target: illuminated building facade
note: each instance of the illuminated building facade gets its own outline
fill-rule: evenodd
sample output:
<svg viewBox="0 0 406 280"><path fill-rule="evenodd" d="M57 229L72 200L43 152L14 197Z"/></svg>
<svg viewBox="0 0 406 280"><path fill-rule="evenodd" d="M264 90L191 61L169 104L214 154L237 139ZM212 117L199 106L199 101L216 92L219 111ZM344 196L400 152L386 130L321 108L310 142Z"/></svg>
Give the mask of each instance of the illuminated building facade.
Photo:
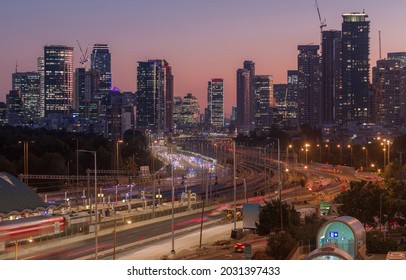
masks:
<svg viewBox="0 0 406 280"><path fill-rule="evenodd" d="M276 109L276 101L274 97L273 84L273 77L270 75L257 75L254 80L255 98L255 123L256 129L270 128L271 124L273 123L272 118L273 114L271 109Z"/></svg>
<svg viewBox="0 0 406 280"><path fill-rule="evenodd" d="M208 100L208 105L209 123L213 129L220 129L224 127L224 82L222 78L215 78L208 82L208 88L207 92Z"/></svg>
<svg viewBox="0 0 406 280"><path fill-rule="evenodd" d="M44 47L44 80L45 102L45 117L57 114L67 115L70 111L73 93L73 47L70 47L58 45L49 45Z"/></svg>
<svg viewBox="0 0 406 280"><path fill-rule="evenodd" d="M339 97L338 123L346 125L350 122L359 123L365 123L369 121L370 112L369 86L370 82L369 75L369 38L370 22L366 20L368 16L364 13L348 13L342 15L343 19L342 28L342 81L343 85L342 96Z"/></svg>
<svg viewBox="0 0 406 280"><path fill-rule="evenodd" d="M112 86L111 62L111 55L107 44L95 44L92 51L91 58L91 70L95 70L99 72L99 76L98 87L95 91L107 92L111 90Z"/></svg>
<svg viewBox="0 0 406 280"><path fill-rule="evenodd" d="M35 123L39 121L41 117L40 80L40 74L36 72L17 72L12 74L12 90L18 90L21 98L23 109L23 115L24 123L27 125Z"/></svg>
<svg viewBox="0 0 406 280"><path fill-rule="evenodd" d="M150 60L138 62L137 73L136 115L136 119L137 129L144 130L151 130L159 133L160 134L171 131L173 127L173 77L171 68L166 60Z"/></svg>
<svg viewBox="0 0 406 280"><path fill-rule="evenodd" d="M298 48L299 53L298 56L298 115L299 125L308 125L311 127L317 127L320 123L320 90L321 84L320 61L320 57L318 53L319 47L318 45L299 45Z"/></svg>

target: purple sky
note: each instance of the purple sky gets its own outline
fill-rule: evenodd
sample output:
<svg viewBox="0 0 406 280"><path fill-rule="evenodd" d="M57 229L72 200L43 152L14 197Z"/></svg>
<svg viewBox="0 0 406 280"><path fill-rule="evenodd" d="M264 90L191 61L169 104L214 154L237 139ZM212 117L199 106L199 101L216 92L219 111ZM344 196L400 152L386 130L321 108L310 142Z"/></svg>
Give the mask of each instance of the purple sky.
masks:
<svg viewBox="0 0 406 280"><path fill-rule="evenodd" d="M256 64L256 74L273 74L275 83L285 83L287 70L297 69L297 44L320 44L319 21L314 0L178 0L71 0L67 1L49 0L2 0L0 6L0 101L5 101L5 96L11 88L11 75L14 71L17 59L19 72L36 70L36 57L43 55L43 46L47 44L61 44L75 47L75 67L79 66L80 55L76 40L80 42L83 49L96 43L108 43L112 54L113 85L124 91L136 91L136 61L150 59L165 58L172 66L175 82L175 96L184 96L189 92L198 97L201 108L206 106L206 95L207 81L213 78L222 77L225 81L225 109L227 118L235 101L236 70L242 66L244 60L253 60ZM382 32L382 57L385 58L387 52L398 51L406 51L406 38L403 31L406 26L406 0L388 0L384 1L368 0L318 0L322 18L326 18L327 29L341 29L342 13L349 12L361 12L365 9L371 23L371 66L375 66L378 55L378 31Z"/></svg>

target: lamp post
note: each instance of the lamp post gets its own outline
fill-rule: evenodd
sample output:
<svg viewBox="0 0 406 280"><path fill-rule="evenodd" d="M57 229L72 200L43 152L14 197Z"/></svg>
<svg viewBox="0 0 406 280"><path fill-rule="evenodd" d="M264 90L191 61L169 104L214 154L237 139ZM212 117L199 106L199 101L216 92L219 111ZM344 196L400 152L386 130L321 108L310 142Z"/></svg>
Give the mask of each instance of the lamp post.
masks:
<svg viewBox="0 0 406 280"><path fill-rule="evenodd" d="M391 144L389 139L388 141L387 139L388 151L388 165L390 165L390 144Z"/></svg>
<svg viewBox="0 0 406 280"><path fill-rule="evenodd" d="M385 170L386 164L386 142L385 139L383 143L380 144L383 146L383 170Z"/></svg>
<svg viewBox="0 0 406 280"><path fill-rule="evenodd" d="M365 146L361 148L364 150L365 150L365 155L366 157L365 159L366 163L365 161L366 165L365 165L367 168L368 164L368 151L367 146L366 148Z"/></svg>
<svg viewBox="0 0 406 280"><path fill-rule="evenodd" d="M330 152L330 146L331 145L327 144L325 146L328 150L328 163L330 164L331 163Z"/></svg>
<svg viewBox="0 0 406 280"><path fill-rule="evenodd" d="M340 148L340 165L342 165L342 145L338 144L337 147L339 150Z"/></svg>
<svg viewBox="0 0 406 280"><path fill-rule="evenodd" d="M172 208L172 212L171 214L172 218L171 222L172 232L172 248L171 253L173 254L177 253L175 252L174 243L174 231L175 227L174 222L174 169L173 150L173 143L171 146L171 169L172 183L171 181L172 187L171 202Z"/></svg>
<svg viewBox="0 0 406 280"><path fill-rule="evenodd" d="M76 150L79 152L84 152L93 154L94 158L94 186L95 206L95 260L99 259L98 258L98 216L97 197L98 199L97 190L97 155L96 151L84 150ZM92 211L89 212L91 212L90 216L92 215ZM91 204L90 206L90 211L91 209Z"/></svg>
<svg viewBox="0 0 406 280"><path fill-rule="evenodd" d="M321 145L317 144L317 146L319 149L319 162L321 163L322 162L321 157Z"/></svg>
<svg viewBox="0 0 406 280"><path fill-rule="evenodd" d="M280 212L281 228L281 232L283 232L283 222L282 203L282 185L281 176L280 151L280 139L278 138L269 138L268 136L268 139L272 139L277 140L278 148L278 185L279 185L278 189L278 193L280 205ZM307 152L306 155L307 157Z"/></svg>
<svg viewBox="0 0 406 280"><path fill-rule="evenodd" d="M353 147L350 145L346 146L350 149L350 165L353 166Z"/></svg>
<svg viewBox="0 0 406 280"><path fill-rule="evenodd" d="M72 140L75 139L76 141L76 204L78 204L79 198L79 174L79 168L78 147L78 138L76 137L77 138L72 138Z"/></svg>
<svg viewBox="0 0 406 280"><path fill-rule="evenodd" d="M288 146L287 144L286 151L286 167L288 170L289 166L289 149L293 147L292 146L290 143Z"/></svg>
<svg viewBox="0 0 406 280"><path fill-rule="evenodd" d="M24 165L24 172L25 178L24 182L28 185L28 173L29 165L28 167L29 159L28 161L29 155L28 149L29 143L34 143L34 141L18 141L19 144L23 144L24 154L23 153Z"/></svg>
<svg viewBox="0 0 406 280"><path fill-rule="evenodd" d="M309 144L305 144L305 165L307 168L308 158L307 156L308 152L308 147L310 147L310 145Z"/></svg>

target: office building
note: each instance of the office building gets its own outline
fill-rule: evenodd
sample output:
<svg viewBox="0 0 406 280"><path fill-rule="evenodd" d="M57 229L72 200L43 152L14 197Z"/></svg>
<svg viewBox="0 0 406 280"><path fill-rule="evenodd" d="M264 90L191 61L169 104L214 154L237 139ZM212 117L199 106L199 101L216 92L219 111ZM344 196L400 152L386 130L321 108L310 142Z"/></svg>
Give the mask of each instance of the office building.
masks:
<svg viewBox="0 0 406 280"><path fill-rule="evenodd" d="M252 126L251 119L251 115L252 115L251 111L252 107L251 108L251 103L254 98L251 95L251 74L249 70L245 69L237 69L237 106L236 127L239 132L249 132Z"/></svg>
<svg viewBox="0 0 406 280"><path fill-rule="evenodd" d="M373 86L375 90L374 103L374 112L376 113L376 117L375 121L380 124L390 126L403 124L406 119L406 106L405 108L406 100L406 69L401 67L401 60L377 60L377 66L373 68Z"/></svg>
<svg viewBox="0 0 406 280"><path fill-rule="evenodd" d="M92 51L91 58L91 65L90 69L99 72L99 80L97 84L98 86L95 91L103 92L107 92L111 90L112 86L111 62L111 55L107 44L95 44Z"/></svg>
<svg viewBox="0 0 406 280"><path fill-rule="evenodd" d="M23 110L23 122L27 125L31 125L36 123L40 120L41 116L41 99L40 92L41 88L40 79L40 74L36 72L17 72L12 74L12 90L18 90L22 102Z"/></svg>
<svg viewBox="0 0 406 280"><path fill-rule="evenodd" d="M369 88L370 81L369 72L369 38L370 22L366 20L368 16L364 13L358 13L347 13L342 15L343 19L342 28L342 81L343 87L341 96L339 97L338 112L338 124L347 125L351 122L358 124L369 122L370 111Z"/></svg>
<svg viewBox="0 0 406 280"><path fill-rule="evenodd" d="M70 111L73 93L73 47L62 46L60 45L48 45L44 47L44 81L45 103L45 117L53 115L68 115Z"/></svg>
<svg viewBox="0 0 406 280"><path fill-rule="evenodd" d="M174 112L173 116L174 124L177 129L185 129L195 127L199 124L200 119L200 109L197 98L190 93L183 97L174 97Z"/></svg>
<svg viewBox="0 0 406 280"><path fill-rule="evenodd" d="M317 127L320 123L321 119L320 112L320 90L321 84L320 61L320 57L318 53L319 47L318 45L299 45L298 48L299 53L298 56L298 115L299 125L307 125L311 127Z"/></svg>
<svg viewBox="0 0 406 280"><path fill-rule="evenodd" d="M298 80L298 70L288 70L287 72L286 107L286 116L284 116L284 127L288 129L295 129L298 125L298 91L299 87Z"/></svg>
<svg viewBox="0 0 406 280"><path fill-rule="evenodd" d="M22 126L24 125L23 104L20 94L19 90L10 90L6 97L7 119L8 124L12 126Z"/></svg>
<svg viewBox="0 0 406 280"><path fill-rule="evenodd" d="M255 124L255 128L259 130L270 128L273 122L272 118L274 113L271 111L276 109L276 101L274 97L273 81L273 77L270 75L257 75L254 79L255 100L254 115Z"/></svg>
<svg viewBox="0 0 406 280"><path fill-rule="evenodd" d="M44 82L45 78L44 65L44 57L42 56L37 58L37 72L39 73L40 77L40 117L43 118L45 117L45 87Z"/></svg>
<svg viewBox="0 0 406 280"><path fill-rule="evenodd" d="M146 130L157 132L162 136L166 132L172 131L173 125L173 77L171 68L166 60L149 60L138 62L137 73L136 115L136 119L137 129L145 131Z"/></svg>
<svg viewBox="0 0 406 280"><path fill-rule="evenodd" d="M224 127L224 83L222 78L215 78L208 82L207 97L208 95L208 107L209 123L212 129L220 129Z"/></svg>
<svg viewBox="0 0 406 280"><path fill-rule="evenodd" d="M321 101L321 122L324 124L334 124L336 121L336 110L338 106L337 102L342 95L341 93L342 87L342 61L341 50L342 46L341 39L341 31L332 30L322 31L322 55L321 68L322 78Z"/></svg>

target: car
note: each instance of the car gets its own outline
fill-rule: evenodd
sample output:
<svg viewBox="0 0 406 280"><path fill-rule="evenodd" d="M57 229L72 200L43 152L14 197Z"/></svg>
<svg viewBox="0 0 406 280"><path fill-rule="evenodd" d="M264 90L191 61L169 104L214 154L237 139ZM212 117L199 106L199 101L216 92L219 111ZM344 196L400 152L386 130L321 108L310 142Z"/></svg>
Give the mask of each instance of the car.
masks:
<svg viewBox="0 0 406 280"><path fill-rule="evenodd" d="M237 242L234 246L235 252L244 252L244 244L240 242L238 244Z"/></svg>

